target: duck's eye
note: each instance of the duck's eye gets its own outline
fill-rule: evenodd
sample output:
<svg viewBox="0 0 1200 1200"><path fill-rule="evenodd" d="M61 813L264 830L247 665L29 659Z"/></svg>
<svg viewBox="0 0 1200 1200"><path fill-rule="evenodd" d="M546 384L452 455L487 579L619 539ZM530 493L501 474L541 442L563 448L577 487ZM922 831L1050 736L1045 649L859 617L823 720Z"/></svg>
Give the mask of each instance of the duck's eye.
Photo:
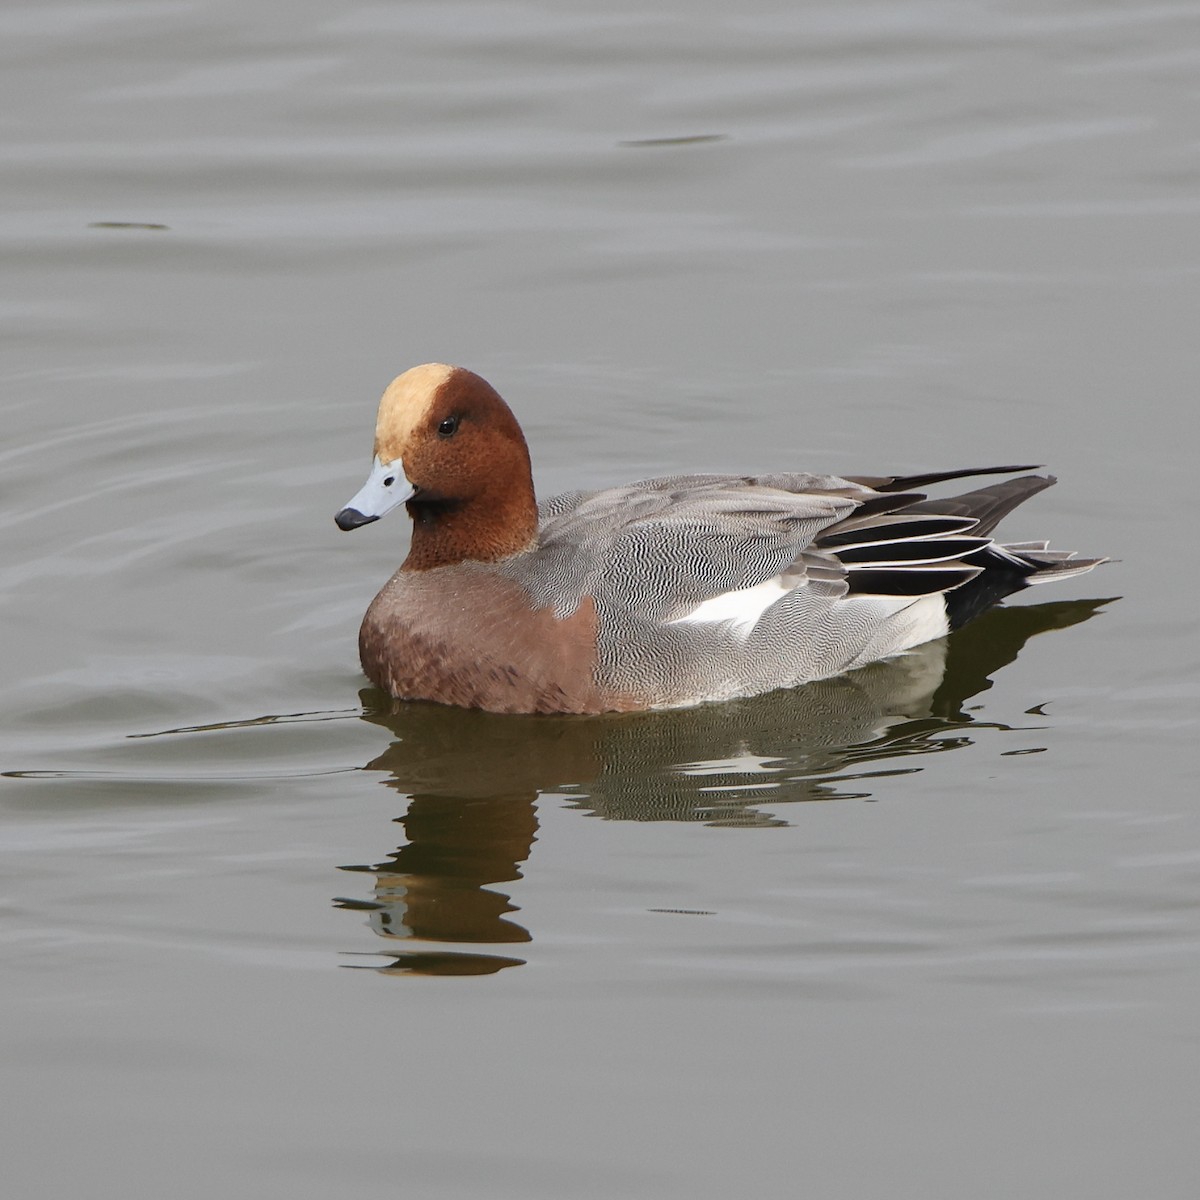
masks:
<svg viewBox="0 0 1200 1200"><path fill-rule="evenodd" d="M437 428L438 436L444 438L449 438L453 436L459 427L459 420L458 416L449 416L441 421Z"/></svg>
<svg viewBox="0 0 1200 1200"><path fill-rule="evenodd" d="M383 480L383 486L387 487L391 487L395 480L395 476L390 476Z"/></svg>

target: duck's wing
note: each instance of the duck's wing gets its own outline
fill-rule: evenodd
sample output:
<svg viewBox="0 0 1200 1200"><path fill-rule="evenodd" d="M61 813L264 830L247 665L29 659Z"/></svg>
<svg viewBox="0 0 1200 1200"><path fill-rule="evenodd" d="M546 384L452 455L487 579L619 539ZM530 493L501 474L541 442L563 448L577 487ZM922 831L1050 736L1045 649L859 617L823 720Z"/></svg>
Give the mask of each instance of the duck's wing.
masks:
<svg viewBox="0 0 1200 1200"><path fill-rule="evenodd" d="M593 493L573 493L544 505L539 547L530 561L513 560L539 602L570 613L585 595L657 624L683 620L752 622L770 604L798 588L812 588L831 600L855 590L854 577L876 563L879 555L856 551L847 563L820 548L819 535L852 517L878 518L924 499L922 493L886 493L840 477L805 474L778 474L758 476L672 476ZM986 543L986 539L960 539L921 546L920 561L929 568L919 593L944 590L971 577L976 571L955 561L962 553ZM958 532L972 522L953 519L944 528ZM905 565L917 565L909 554ZM902 582L913 583L911 571Z"/></svg>
<svg viewBox="0 0 1200 1200"><path fill-rule="evenodd" d="M1049 551L1043 542L1001 546L988 535L1005 514L1055 481L1053 477L1023 476L943 500L930 500L915 488L968 476L1008 473L1024 467L995 467L904 476L843 477L797 473L753 476L703 475L661 477L603 491L570 493L545 503L539 548L523 570L541 602L570 613L587 594L657 623L730 620L749 629L766 609L787 594L803 589L830 602L847 595L917 597L950 592L986 573L988 603L1029 583L1086 571L1101 561Z"/></svg>
<svg viewBox="0 0 1200 1200"><path fill-rule="evenodd" d="M613 489L558 497L544 505L538 549L527 563L513 562L540 603L552 603L559 612L571 612L586 595L609 605L618 604L651 622L670 621L712 597L762 584L789 571L819 532L859 509L877 495L873 490L835 477L810 475L764 476L689 475L651 479Z"/></svg>

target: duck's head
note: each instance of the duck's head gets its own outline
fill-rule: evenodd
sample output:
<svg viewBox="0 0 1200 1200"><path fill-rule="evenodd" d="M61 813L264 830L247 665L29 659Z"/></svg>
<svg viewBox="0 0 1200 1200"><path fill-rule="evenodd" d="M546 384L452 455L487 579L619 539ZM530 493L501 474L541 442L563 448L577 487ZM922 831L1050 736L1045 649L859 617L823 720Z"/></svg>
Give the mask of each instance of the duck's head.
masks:
<svg viewBox="0 0 1200 1200"><path fill-rule="evenodd" d="M528 450L515 416L489 382L465 368L440 364L427 364L410 369L392 381L382 396L377 416L373 467L364 486L335 517L338 527L348 531L374 521L404 503L414 521L413 549L405 566L416 569L470 559L494 561L528 547L536 532L536 511Z"/></svg>

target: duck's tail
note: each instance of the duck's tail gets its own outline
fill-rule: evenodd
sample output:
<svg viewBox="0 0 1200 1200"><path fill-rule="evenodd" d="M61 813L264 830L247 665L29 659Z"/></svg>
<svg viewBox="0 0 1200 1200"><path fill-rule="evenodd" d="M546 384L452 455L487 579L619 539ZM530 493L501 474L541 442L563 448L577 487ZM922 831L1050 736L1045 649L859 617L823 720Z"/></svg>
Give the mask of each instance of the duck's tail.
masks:
<svg viewBox="0 0 1200 1200"><path fill-rule="evenodd" d="M1001 520L1022 502L1057 482L1053 476L1025 475L945 499L928 500L922 495L895 495L949 479L1030 469L1025 467L1003 467L910 476L854 478L900 503L884 512L860 510L848 520L833 527L817 543L835 554L848 569L851 591L904 595L942 590L951 630L959 627L1009 595L1029 586L1082 574L1109 560L1103 557L1080 559L1073 552L1051 551L1047 542L998 543L989 536ZM914 543L946 550L939 560L926 551L918 561Z"/></svg>

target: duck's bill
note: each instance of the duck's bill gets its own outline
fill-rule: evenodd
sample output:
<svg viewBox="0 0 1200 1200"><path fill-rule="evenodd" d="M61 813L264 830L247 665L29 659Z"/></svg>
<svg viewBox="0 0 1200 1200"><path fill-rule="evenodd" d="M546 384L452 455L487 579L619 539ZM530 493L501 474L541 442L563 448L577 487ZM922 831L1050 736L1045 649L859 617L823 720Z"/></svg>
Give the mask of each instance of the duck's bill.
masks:
<svg viewBox="0 0 1200 1200"><path fill-rule="evenodd" d="M406 477L399 460L385 464L376 459L368 479L361 489L335 517L335 522L341 530L348 531L377 520L388 512L409 500L416 494L416 489Z"/></svg>

